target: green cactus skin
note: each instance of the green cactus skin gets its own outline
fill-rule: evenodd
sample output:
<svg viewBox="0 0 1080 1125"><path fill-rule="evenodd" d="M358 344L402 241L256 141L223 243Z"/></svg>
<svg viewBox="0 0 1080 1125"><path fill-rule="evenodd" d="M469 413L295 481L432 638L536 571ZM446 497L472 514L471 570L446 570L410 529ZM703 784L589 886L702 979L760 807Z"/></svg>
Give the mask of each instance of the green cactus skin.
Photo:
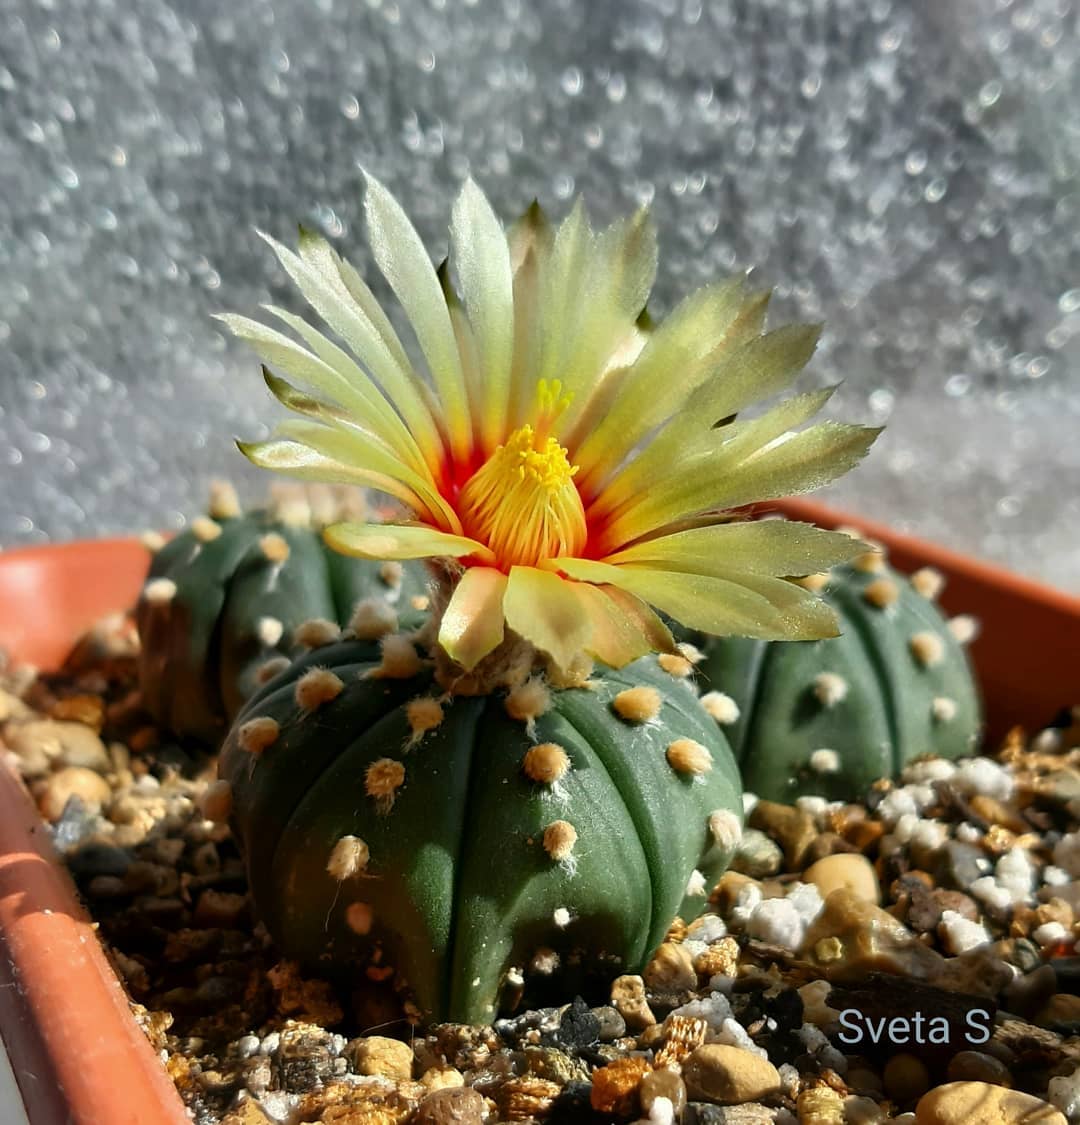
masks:
<svg viewBox="0 0 1080 1125"><path fill-rule="evenodd" d="M966 652L930 596L938 577L923 571L922 594L911 581L887 566L877 551L854 565L833 568L822 594L838 613L842 635L821 641L777 642L683 634L706 654L697 667L701 692L720 691L737 704L738 719L723 726L739 759L745 789L769 800L791 802L801 795L819 795L835 801L860 798L875 780L896 776L904 764L923 754L954 758L975 752L982 722L978 692Z"/></svg>
<svg viewBox="0 0 1080 1125"><path fill-rule="evenodd" d="M141 643L139 674L143 705L159 725L181 738L216 746L226 732L230 721L259 683L259 670L270 657L296 653L293 631L304 622L322 618L345 626L357 602L368 597L386 600L398 614L398 626L417 628L426 616L411 600L428 595L426 573L421 564L385 564L345 557L325 546L317 527L287 523L266 509L215 519L202 518L157 550L135 612Z"/></svg>
<svg viewBox="0 0 1080 1125"><path fill-rule="evenodd" d="M372 643L338 642L306 654L250 698L223 745L218 774L231 788L233 831L243 850L256 909L285 954L308 964L334 964L362 981L366 965L392 965L425 1018L481 1024L494 1018L508 970L527 969L537 952L553 950L565 960L602 963L609 976L641 968L676 916L695 917L731 857L740 832L742 801L737 768L724 735L702 707L690 682L665 672L651 656L618 671L599 671L589 686L544 691L546 709L526 720L510 717L506 694L446 697L427 669L403 679L379 677L380 650ZM552 784L527 777L523 759L531 747L552 743L564 749L570 768ZM389 809L382 809L368 791L368 768L385 758L400 762L406 772ZM619 717L612 703L619 693L634 687L655 687L661 702L656 717L639 723ZM341 682L336 697L310 711L299 707L296 693L315 668L330 670ZM363 871L350 877L329 874L328 859L343 837L362 839L370 857ZM677 771L667 759L672 742L686 738L709 750L713 768L698 774ZM417 700L440 700L441 722L416 736L407 705ZM571 852L562 858L545 832L556 822L568 822L577 833ZM260 718L277 734L268 745L245 749L245 732ZM689 894L695 870L704 877Z"/></svg>

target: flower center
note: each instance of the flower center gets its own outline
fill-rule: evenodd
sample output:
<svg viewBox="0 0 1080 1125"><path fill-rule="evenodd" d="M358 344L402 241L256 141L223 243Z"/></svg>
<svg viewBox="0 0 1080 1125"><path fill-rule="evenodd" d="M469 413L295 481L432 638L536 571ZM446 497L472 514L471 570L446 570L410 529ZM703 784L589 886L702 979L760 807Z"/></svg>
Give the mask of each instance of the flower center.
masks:
<svg viewBox="0 0 1080 1125"><path fill-rule="evenodd" d="M535 565L543 559L578 553L587 541L587 528L582 502L572 479L578 470L568 462L567 452L554 437L540 437L529 424L515 431L466 483L457 500L465 534L487 544L495 554L500 567Z"/></svg>

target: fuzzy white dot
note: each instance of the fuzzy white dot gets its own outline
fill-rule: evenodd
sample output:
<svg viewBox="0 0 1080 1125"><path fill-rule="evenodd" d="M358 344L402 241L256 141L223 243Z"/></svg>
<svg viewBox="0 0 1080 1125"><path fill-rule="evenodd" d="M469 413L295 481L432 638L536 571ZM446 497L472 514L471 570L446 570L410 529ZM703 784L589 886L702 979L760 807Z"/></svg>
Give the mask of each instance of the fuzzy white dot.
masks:
<svg viewBox="0 0 1080 1125"><path fill-rule="evenodd" d="M740 710L735 700L725 693L718 691L710 691L701 697L701 704L709 715L720 725L730 725L738 721L740 714Z"/></svg>
<svg viewBox="0 0 1080 1125"><path fill-rule="evenodd" d="M979 631L979 622L974 616L961 614L950 618L947 624L950 632L955 640L962 645L969 644L977 638Z"/></svg>
<svg viewBox="0 0 1080 1125"><path fill-rule="evenodd" d="M258 716L242 724L238 731L238 743L241 749L254 755L260 755L279 738L280 728L276 720L268 716Z"/></svg>
<svg viewBox="0 0 1080 1125"><path fill-rule="evenodd" d="M303 622L293 630L293 639L295 643L310 648L322 647L334 643L340 639L341 631L337 623L327 619L317 618Z"/></svg>
<svg viewBox="0 0 1080 1125"><path fill-rule="evenodd" d="M347 626L347 631L360 640L375 640L398 631L398 618L394 609L383 598L367 598L359 601L354 608Z"/></svg>
<svg viewBox="0 0 1080 1125"><path fill-rule="evenodd" d="M282 564L289 558L290 550L289 544L283 536L274 531L260 537L259 544L261 552L268 561L275 564Z"/></svg>
<svg viewBox="0 0 1080 1125"><path fill-rule="evenodd" d="M912 586L920 595L928 600L934 600L939 596L945 585L944 575L934 567L923 567L912 574L910 580Z"/></svg>
<svg viewBox="0 0 1080 1125"><path fill-rule="evenodd" d="M195 518L191 524L191 530L197 540L202 543L207 543L213 541L221 535L222 531L221 525L209 517L201 516Z"/></svg>
<svg viewBox="0 0 1080 1125"><path fill-rule="evenodd" d="M337 698L344 687L344 683L335 673L325 668L311 668L300 677L295 686L295 699L298 706L305 711L313 711Z"/></svg>
<svg viewBox="0 0 1080 1125"><path fill-rule="evenodd" d="M565 907L558 907L553 914L553 923L560 929L565 928L570 924L571 920L570 910Z"/></svg>
<svg viewBox="0 0 1080 1125"><path fill-rule="evenodd" d="M577 832L573 825L564 820L557 820L548 825L543 834L543 845L545 850L552 859L557 862L563 862L570 859L578 838Z"/></svg>
<svg viewBox="0 0 1080 1125"><path fill-rule="evenodd" d="M945 647L943 639L933 632L922 631L914 634L909 638L909 648L916 661L923 667L932 667L941 663L945 654Z"/></svg>
<svg viewBox="0 0 1080 1125"><path fill-rule="evenodd" d="M376 674L381 677L395 679L407 679L418 674L422 667L422 660L410 639L402 634L392 634L383 637L381 643L382 660Z"/></svg>
<svg viewBox="0 0 1080 1125"><path fill-rule="evenodd" d="M709 831L715 843L725 850L733 852L742 838L742 827L738 817L730 811L725 809L718 809L710 813L707 822Z"/></svg>
<svg viewBox="0 0 1080 1125"><path fill-rule="evenodd" d="M931 705L931 713L934 720L941 723L950 722L955 719L958 709L956 701L948 697L940 696L934 698Z"/></svg>
<svg viewBox="0 0 1080 1125"><path fill-rule="evenodd" d="M843 701L847 696L849 688L847 682L843 677L836 673L826 671L815 675L813 682L813 692L818 701L825 707L831 707Z"/></svg>
<svg viewBox="0 0 1080 1125"><path fill-rule="evenodd" d="M153 606L160 606L168 604L176 597L178 587L175 582L168 578L154 578L147 582L143 589L143 598Z"/></svg>
<svg viewBox="0 0 1080 1125"><path fill-rule="evenodd" d="M282 639L284 632L284 625L280 619L270 616L262 616L256 623L256 636L261 644L270 648L276 647Z"/></svg>
<svg viewBox="0 0 1080 1125"><path fill-rule="evenodd" d="M241 508L238 496L234 487L229 481L216 480L210 483L208 511L209 516L216 520L234 518L240 515Z"/></svg>
<svg viewBox="0 0 1080 1125"><path fill-rule="evenodd" d="M822 775L829 775L839 772L841 763L838 753L834 750L829 748L818 748L811 753L809 760L810 769L815 773Z"/></svg>
<svg viewBox="0 0 1080 1125"><path fill-rule="evenodd" d="M366 842L355 835L345 835L338 840L331 851L327 864L327 872L338 882L357 876L366 870L370 857L370 851Z"/></svg>
<svg viewBox="0 0 1080 1125"><path fill-rule="evenodd" d="M259 684L265 684L289 668L291 663L286 656L278 656L270 659L259 666L256 673L256 679Z"/></svg>

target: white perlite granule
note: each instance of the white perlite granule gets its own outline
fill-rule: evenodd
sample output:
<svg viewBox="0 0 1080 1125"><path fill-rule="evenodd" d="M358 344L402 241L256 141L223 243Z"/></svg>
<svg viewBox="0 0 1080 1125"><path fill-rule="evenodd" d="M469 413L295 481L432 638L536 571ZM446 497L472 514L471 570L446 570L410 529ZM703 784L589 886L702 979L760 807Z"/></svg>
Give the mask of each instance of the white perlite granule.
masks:
<svg viewBox="0 0 1080 1125"><path fill-rule="evenodd" d="M947 952L956 955L989 943L992 937L981 923L971 921L955 911L946 910L943 913L940 925L941 934Z"/></svg>

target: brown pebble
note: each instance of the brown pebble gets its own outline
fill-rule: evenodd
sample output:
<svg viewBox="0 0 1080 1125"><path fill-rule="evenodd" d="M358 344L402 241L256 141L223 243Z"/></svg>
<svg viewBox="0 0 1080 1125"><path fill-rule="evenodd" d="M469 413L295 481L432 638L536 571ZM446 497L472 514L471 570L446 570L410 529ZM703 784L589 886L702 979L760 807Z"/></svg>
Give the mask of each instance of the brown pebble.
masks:
<svg viewBox="0 0 1080 1125"><path fill-rule="evenodd" d="M657 1098L666 1098L671 1102L676 1120L680 1119L685 1109L687 1098L686 1086L679 1074L669 1069L661 1069L647 1072L640 1081L639 1094L642 1114L648 1116Z"/></svg>
<svg viewBox="0 0 1080 1125"><path fill-rule="evenodd" d="M661 991L679 991L693 989L697 984L697 976L690 953L680 944L668 941L661 944L647 965L642 975L646 984L651 988Z"/></svg>
<svg viewBox="0 0 1080 1125"><path fill-rule="evenodd" d="M983 1082L953 1082L938 1087L926 1094L917 1105L915 1115L916 1125L1021 1125L1067 1125L1066 1116L1050 1104L1032 1095Z"/></svg>
<svg viewBox="0 0 1080 1125"><path fill-rule="evenodd" d="M892 1099L900 1103L909 1103L919 1098L930 1088L930 1077L926 1065L914 1055L904 1052L892 1056L886 1064L883 1073L883 1086L886 1094Z"/></svg>
<svg viewBox="0 0 1080 1125"><path fill-rule="evenodd" d="M524 1076L508 1079L496 1092L496 1099L503 1119L513 1122L524 1121L546 1116L554 1100L561 1093L561 1088L557 1083L533 1076Z"/></svg>
<svg viewBox="0 0 1080 1125"><path fill-rule="evenodd" d="M643 978L638 975L628 974L616 978L611 987L611 1002L624 1020L629 1030L640 1030L656 1024L656 1018L651 1009L646 998Z"/></svg>
<svg viewBox="0 0 1080 1125"><path fill-rule="evenodd" d="M193 916L194 926L206 928L223 928L230 929L237 928L244 917L247 909L247 899L245 895L208 889L200 894Z"/></svg>
<svg viewBox="0 0 1080 1125"><path fill-rule="evenodd" d="M749 825L764 832L779 843L784 852L786 862L789 870L802 870L805 855L818 833L812 816L802 809L769 801L759 801L750 814Z"/></svg>
<svg viewBox="0 0 1080 1125"><path fill-rule="evenodd" d="M50 761L60 765L90 769L103 773L110 769L110 760L105 746L93 729L79 722L39 719L15 725L6 732L6 740L9 747L22 758L43 754Z"/></svg>
<svg viewBox="0 0 1080 1125"><path fill-rule="evenodd" d="M109 783L96 771L81 766L71 766L62 769L51 775L47 780L39 800L39 808L44 818L52 823L59 819L68 800L74 796L80 798L88 808L98 809L113 795Z"/></svg>
<svg viewBox="0 0 1080 1125"><path fill-rule="evenodd" d="M413 1064L413 1051L409 1045L401 1041L381 1036L369 1036L355 1040L347 1046L346 1051L351 1055L354 1068L357 1074L368 1076L378 1075L397 1080L411 1080Z"/></svg>
<svg viewBox="0 0 1080 1125"><path fill-rule="evenodd" d="M778 1071L769 1061L743 1048L720 1044L706 1044L697 1048L683 1063L683 1077L690 1099L732 1105L763 1099L780 1092L782 1086Z"/></svg>
<svg viewBox="0 0 1080 1125"><path fill-rule="evenodd" d="M803 881L816 885L823 900L834 890L843 887L867 903L877 904L881 903L881 891L877 875L870 861L860 853L831 855L819 860L807 869L802 876Z"/></svg>
<svg viewBox="0 0 1080 1125"><path fill-rule="evenodd" d="M803 1091L799 1094L797 1101L797 1114L800 1125L842 1125L845 1119L843 1099L839 1092L826 1085L819 1085Z"/></svg>
<svg viewBox="0 0 1080 1125"><path fill-rule="evenodd" d="M1057 993L1049 998L1040 1010L1033 1022L1042 1025L1061 1023L1073 1023L1080 1020L1080 996L1064 993Z"/></svg>
<svg viewBox="0 0 1080 1125"><path fill-rule="evenodd" d="M410 1120L413 1125L481 1125L486 1111L486 1104L481 1094L470 1087L438 1088L422 1099Z"/></svg>
<svg viewBox="0 0 1080 1125"><path fill-rule="evenodd" d="M965 1050L957 1053L949 1063L946 1076L949 1082L976 1081L1006 1087L1012 1087L1012 1078L1009 1069L1001 1060L980 1051Z"/></svg>

